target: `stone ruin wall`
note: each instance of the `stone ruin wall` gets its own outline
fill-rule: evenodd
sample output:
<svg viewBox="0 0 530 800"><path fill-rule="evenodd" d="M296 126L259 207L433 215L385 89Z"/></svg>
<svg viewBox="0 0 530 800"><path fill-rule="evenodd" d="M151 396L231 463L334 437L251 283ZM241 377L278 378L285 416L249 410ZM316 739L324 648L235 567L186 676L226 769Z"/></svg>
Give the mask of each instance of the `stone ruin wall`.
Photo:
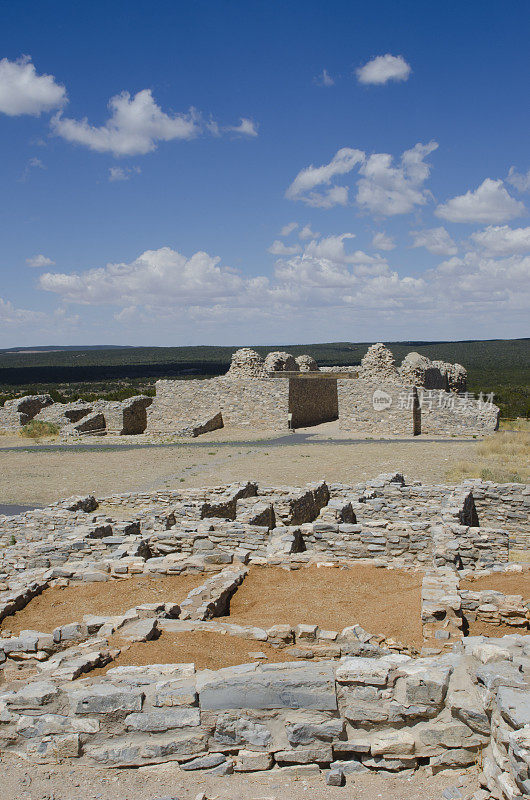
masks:
<svg viewBox="0 0 530 800"><path fill-rule="evenodd" d="M153 403L153 398L142 395L135 396L122 401L112 401L98 400L90 403L79 400L69 403L55 403L49 395L29 396L8 401L0 409L0 428L15 432L31 421L48 422L57 426L64 437L75 437L85 433L99 434L112 433L120 435L136 435L145 431L147 424L147 408Z"/></svg>
<svg viewBox="0 0 530 800"><path fill-rule="evenodd" d="M224 376L202 380L157 380L155 398L138 396L119 403L100 400L89 404L79 401L67 404L53 403L49 395L33 396L6 402L0 410L0 426L14 431L31 419L53 422L59 426L64 437L107 433L128 434L149 433L194 436L228 425L265 430L285 431L288 427L288 414L292 414L294 429L337 419L342 429L363 435L414 435L419 414L413 415L412 394L416 386L421 404L421 433L433 435L481 435L497 428L499 411L496 406L481 406L477 400L459 395L465 389L466 373L462 366L431 361L416 353L410 353L398 369L391 352L381 343L370 346L358 370L359 378L340 377L340 373L352 369L340 367L322 368L323 374L338 373L336 382L331 378L302 377L304 373L314 375L320 368L310 356L294 357L282 351L270 352L265 360L249 348L240 349L233 354L229 371ZM390 401L387 407L374 410L373 397L375 390L385 392ZM286 372L284 379L273 375ZM301 378L291 377L298 372Z"/></svg>
<svg viewBox="0 0 530 800"><path fill-rule="evenodd" d="M266 430L278 430L287 429L287 416L289 385L288 380L248 377L244 379L231 377L230 373L225 376L201 380L176 381L172 380L160 380L156 382L156 396L155 401L148 411L147 432L177 432L190 425L191 421L208 419L221 412L224 425L240 426Z"/></svg>
<svg viewBox="0 0 530 800"><path fill-rule="evenodd" d="M144 604L113 617L87 616L48 632L28 631L0 641L1 669L8 671L16 660L38 659L38 674L0 688L1 749L48 765L73 759L99 767L136 766L174 761L184 770L215 770L218 775L267 769L327 771L328 782L343 785L345 775L370 771L398 772L428 765L433 772L482 764L482 784L499 800L522 800L530 786L530 637L519 632L528 628L528 613L521 598L460 589L455 549L470 559L463 566L522 570L521 565L506 565L506 533L460 524L473 517L473 499L466 487L407 485L400 474L388 474L356 486L313 484L301 489L286 487L261 488L250 482L216 489L126 494L103 499L105 505L144 506L136 522L122 523L97 514L99 504L92 497L73 498L32 514L48 519L41 541L5 548L1 570L6 585L0 587L0 617L11 613L54 582L96 581L129 578L144 571L153 574L214 570L210 578L179 601ZM420 616L426 644L419 659L403 645L353 625L340 631L323 631L316 625L244 627L214 620L227 613L227 602L248 571L235 557L250 553L252 561L300 568L316 558L352 559L355 547L379 563L397 564L404 553L404 516L409 522L409 544L424 572ZM197 671L192 663L113 668L94 678L90 670L110 664L114 657L107 639L117 628L126 641L146 641L164 632L201 631L233 635L298 652L297 661ZM501 638L463 637L462 620L465 613L496 625L500 621L513 626L514 634ZM483 486L497 508L528 497L528 486ZM268 525L247 524L261 517L267 501L274 509ZM310 546L305 552L296 549L295 525ZM13 518L0 520L3 531Z"/></svg>
<svg viewBox="0 0 530 800"><path fill-rule="evenodd" d="M521 484L498 485L467 482L456 488L445 485L431 486L418 483L407 484L398 474L388 475L355 486L315 484L304 489L258 487L248 482L249 499L226 502L229 496L241 495L241 486L179 491L168 490L137 494L127 493L99 499L105 506L131 508L144 536L156 532L172 542L170 549L192 552L195 539L207 537L219 548L239 548L261 556L269 554L275 536L299 530L307 554L318 553L324 558L379 558L390 564L398 558L409 564L432 564L433 554L453 543L448 551L468 564L507 561L510 547L530 547L528 513L530 506L530 488ZM81 510L72 513L64 503L11 517L0 517L0 543L7 547L13 535L18 542L40 543L32 556L32 566L49 567L90 552L93 558L107 547L105 536L113 536L105 517ZM474 527L472 518L461 514L467 498L474 497L474 491L480 499L488 496L489 518L485 519L480 506L478 517L480 527ZM210 518L207 529L201 519L201 509L206 500L231 519ZM509 532L501 522L517 513ZM313 504L314 491L331 499ZM64 545L49 540L50 535L56 540L60 531L64 537ZM131 523L120 523L119 530L125 532ZM87 536L90 530L102 530L99 535ZM143 513L150 506L158 510ZM130 533L139 531L132 525Z"/></svg>
<svg viewBox="0 0 530 800"><path fill-rule="evenodd" d="M410 436L415 433L411 400L413 387L417 385L421 405L421 432L425 434L481 435L497 428L499 411L496 406L481 408L477 400L465 397L465 402L457 394L465 385L465 370L462 366L430 361L419 354L410 353L398 370L391 352L381 342L369 347L359 369L359 378L337 378L337 384L330 378L271 378L273 372L315 371L319 368L311 357L301 356L296 360L287 352L271 352L264 361L254 350L246 348L234 352L229 371L225 376L201 381L157 381L156 398L148 414L148 431L158 432L183 430L191 421L212 419L220 411L225 425L257 427L268 430L285 430L288 425L287 413L293 414L293 428L339 419L341 429L362 434ZM383 391L391 398L390 407L374 410L373 395L376 390ZM333 367L320 370L325 374L351 371L350 367ZM449 388L447 375L452 375L454 379Z"/></svg>

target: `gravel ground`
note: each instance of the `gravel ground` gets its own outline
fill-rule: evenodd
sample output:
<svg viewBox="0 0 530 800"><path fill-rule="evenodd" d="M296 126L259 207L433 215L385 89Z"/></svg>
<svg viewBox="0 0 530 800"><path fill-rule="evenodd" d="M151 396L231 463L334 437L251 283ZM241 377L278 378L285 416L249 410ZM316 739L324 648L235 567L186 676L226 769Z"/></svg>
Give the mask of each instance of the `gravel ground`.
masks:
<svg viewBox="0 0 530 800"><path fill-rule="evenodd" d="M476 774L452 771L429 776L424 769L411 774L392 775L370 774L350 776L345 788L326 786L323 776L287 778L276 770L265 773L247 774L218 777L185 773L173 764L148 767L107 771L68 764L56 764L53 768L27 764L13 756L7 756L0 764L0 782L3 800L194 800L204 794L210 800L317 800L442 800L442 792L450 787L459 789L463 798L468 797L478 786Z"/></svg>
<svg viewBox="0 0 530 800"><path fill-rule="evenodd" d="M92 492L99 496L118 492L219 485L235 481L253 479L264 485L288 484L298 486L323 477L330 481L353 483L367 480L382 472L401 471L410 479L431 483L444 482L445 471L461 459L473 460L477 443L450 439L435 442L420 439L384 441L368 440L353 444L319 438L298 444L222 444L212 441L208 446L185 444L168 447L146 446L120 450L106 449L104 440L99 450L78 448L50 451L37 444L28 449L0 450L0 499L2 503L33 504L46 504L73 494ZM1 437L0 446L9 446L7 437Z"/></svg>

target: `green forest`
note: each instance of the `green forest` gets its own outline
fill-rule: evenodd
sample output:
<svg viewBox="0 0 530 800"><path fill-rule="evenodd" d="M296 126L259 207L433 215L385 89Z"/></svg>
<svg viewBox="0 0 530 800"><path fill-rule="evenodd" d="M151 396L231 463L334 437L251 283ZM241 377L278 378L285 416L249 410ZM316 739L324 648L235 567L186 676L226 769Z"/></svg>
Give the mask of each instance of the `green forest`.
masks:
<svg viewBox="0 0 530 800"><path fill-rule="evenodd" d="M139 393L154 394L155 382L161 378L184 379L207 377L226 373L232 353L241 346L250 346L264 356L272 350L285 350L296 356L305 353L314 357L321 366L344 365L358 365L370 343L339 342L318 344L259 346L241 344L233 347L196 346L192 347L95 347L74 349L48 347L0 351L0 401L25 394L48 392L57 400L87 399L92 400L96 398L121 399ZM493 393L504 418L530 417L530 339L445 342L386 342L399 365L408 352L414 350L430 358L462 363L468 371L468 389L472 392Z"/></svg>

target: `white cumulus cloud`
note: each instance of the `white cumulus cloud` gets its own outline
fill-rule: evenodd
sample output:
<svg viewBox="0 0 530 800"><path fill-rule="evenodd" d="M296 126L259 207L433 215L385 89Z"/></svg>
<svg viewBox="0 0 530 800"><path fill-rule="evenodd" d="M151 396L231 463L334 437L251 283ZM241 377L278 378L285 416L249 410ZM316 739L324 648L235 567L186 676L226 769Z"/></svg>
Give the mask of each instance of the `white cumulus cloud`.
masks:
<svg viewBox="0 0 530 800"><path fill-rule="evenodd" d="M489 254L495 256L500 256L521 255L530 252L530 227L522 228L512 228L505 225L503 226L489 226L483 230L473 233L470 238L477 245L482 248Z"/></svg>
<svg viewBox="0 0 530 800"><path fill-rule="evenodd" d="M400 274L381 255L373 256L351 247L355 235L346 233L310 240L301 252L279 255L271 277L243 275L204 252L197 252L189 258L168 247L146 251L130 263L113 263L74 274L48 272L40 277L40 287L57 295L63 303L113 308L107 316L124 325L153 324L174 326L177 318L182 325L206 325L212 337L229 328L241 336L250 323L265 332L273 329L286 332L296 326L306 337L310 332L329 330L326 325L333 323L334 336L354 319L374 331L390 321L395 337L398 330L406 337L406 330L423 330L430 324L433 337L447 336L450 330L489 332L512 329L516 336L526 321L530 295L530 257L517 255L501 258L492 257L481 247L467 251L462 257L450 257L420 277ZM0 309L0 317L22 320L25 312L4 304Z"/></svg>
<svg viewBox="0 0 530 800"><path fill-rule="evenodd" d="M312 230L310 224L306 224L299 232L298 236L300 240L313 239L317 238L320 234Z"/></svg>
<svg viewBox="0 0 530 800"><path fill-rule="evenodd" d="M63 117L60 113L52 118L52 127L55 133L70 142L82 145L98 152L109 152L116 156L126 156L144 154L155 150L159 141L169 141L177 139L191 139L200 132L200 124L198 116L194 109L185 114L167 114L156 104L150 89L140 91L132 97L127 91L111 98L109 102L110 117L103 126L92 126L86 118L79 121Z"/></svg>
<svg viewBox="0 0 530 800"><path fill-rule="evenodd" d="M409 150L404 152L398 166L394 166L392 156L385 153L372 154L358 170L362 176L357 185L356 201L360 207L374 214L389 216L408 213L416 206L424 205L430 197L430 193L422 187L430 174L430 165L423 160L439 146L436 142L432 141L425 145L419 143Z"/></svg>
<svg viewBox="0 0 530 800"><path fill-rule="evenodd" d="M47 257L42 254L39 254L32 257L26 259L26 263L29 267L36 268L42 268L56 265L54 261L48 257Z"/></svg>
<svg viewBox="0 0 530 800"><path fill-rule="evenodd" d="M526 209L523 203L514 199L508 192L504 186L503 181L486 178L480 186L474 191L470 190L464 194L450 199L445 203L438 206L435 212L438 216L450 222L461 223L496 223L505 222L522 215Z"/></svg>
<svg viewBox="0 0 530 800"><path fill-rule="evenodd" d="M255 137L258 135L257 126L255 122L250 119L246 118L241 118L239 125L225 128L225 130L239 135L246 136Z"/></svg>
<svg viewBox="0 0 530 800"><path fill-rule="evenodd" d="M292 255L297 253L301 251L300 246L296 244L289 246L285 244L279 240L275 240L272 245L268 248L268 252L274 255L282 256L287 255Z"/></svg>
<svg viewBox="0 0 530 800"><path fill-rule="evenodd" d="M36 116L60 107L68 101L65 87L57 83L53 75L39 75L29 56L23 56L15 61L10 61L6 58L0 59L0 111L10 116L17 116L26 114Z"/></svg>
<svg viewBox="0 0 530 800"><path fill-rule="evenodd" d="M385 251L390 251L396 248L396 244L393 238L389 236L384 232L378 232L373 235L372 241L372 245L375 249Z"/></svg>
<svg viewBox="0 0 530 800"><path fill-rule="evenodd" d="M286 191L285 196L292 200L300 200L313 207L330 208L336 205L347 205L349 187L332 183L337 176L346 175L357 167L361 177L357 182L356 202L364 210L377 215L388 216L409 213L415 206L424 205L432 195L422 186L430 174L431 167L424 159L438 147L437 142L432 141L426 144L419 143L403 153L398 164L394 165L392 155L384 153L376 153L367 157L363 151L351 148L340 148L329 163L316 167L312 165L300 171ZM328 186L325 190L316 190L323 186Z"/></svg>
<svg viewBox="0 0 530 800"><path fill-rule="evenodd" d="M389 81L406 81L409 77L412 71L410 66L402 56L394 56L390 54L375 57L363 66L356 70L357 77L360 83L365 84L380 85L385 84Z"/></svg>
<svg viewBox="0 0 530 800"><path fill-rule="evenodd" d="M347 188L342 186L334 186L323 193L312 191L317 187L324 185L329 186L335 176L347 174L358 164L363 162L365 158L364 152L350 148L342 148L336 153L330 163L317 167L312 165L300 171L286 191L286 198L294 200L301 200L311 206L327 208L337 204L345 205L347 201Z"/></svg>
<svg viewBox="0 0 530 800"><path fill-rule="evenodd" d="M511 166L506 180L509 184L513 186L521 192L530 191L530 168L526 173L520 173L516 170L514 166Z"/></svg>
<svg viewBox="0 0 530 800"><path fill-rule="evenodd" d="M411 231L410 234L413 238L412 248L424 247L433 254L444 256L455 255L458 251L458 247L444 227L440 227L415 231Z"/></svg>
<svg viewBox="0 0 530 800"><path fill-rule="evenodd" d="M131 263L109 263L105 267L90 269L80 273L45 273L40 276L39 284L42 289L59 294L64 300L84 304L121 304L125 305L170 303L182 306L217 302L240 293L245 283L244 279L232 269L219 267L219 259L200 251L187 258L167 246L156 250L147 250Z"/></svg>
<svg viewBox="0 0 530 800"><path fill-rule="evenodd" d="M298 229L298 223L296 222L291 222L282 227L280 234L282 237L286 237L290 235L297 227Z"/></svg>

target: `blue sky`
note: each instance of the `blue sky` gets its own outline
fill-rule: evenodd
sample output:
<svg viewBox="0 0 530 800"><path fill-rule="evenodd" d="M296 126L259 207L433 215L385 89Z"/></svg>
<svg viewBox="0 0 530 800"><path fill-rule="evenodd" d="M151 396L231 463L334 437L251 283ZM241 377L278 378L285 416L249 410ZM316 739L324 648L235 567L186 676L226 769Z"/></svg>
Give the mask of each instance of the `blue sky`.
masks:
<svg viewBox="0 0 530 800"><path fill-rule="evenodd" d="M187 2L17 2L0 2L0 164L4 200L0 207L0 345L111 343L159 345L516 337L528 335L530 228L528 4L521 2L480 2L432 4L421 2Z"/></svg>

